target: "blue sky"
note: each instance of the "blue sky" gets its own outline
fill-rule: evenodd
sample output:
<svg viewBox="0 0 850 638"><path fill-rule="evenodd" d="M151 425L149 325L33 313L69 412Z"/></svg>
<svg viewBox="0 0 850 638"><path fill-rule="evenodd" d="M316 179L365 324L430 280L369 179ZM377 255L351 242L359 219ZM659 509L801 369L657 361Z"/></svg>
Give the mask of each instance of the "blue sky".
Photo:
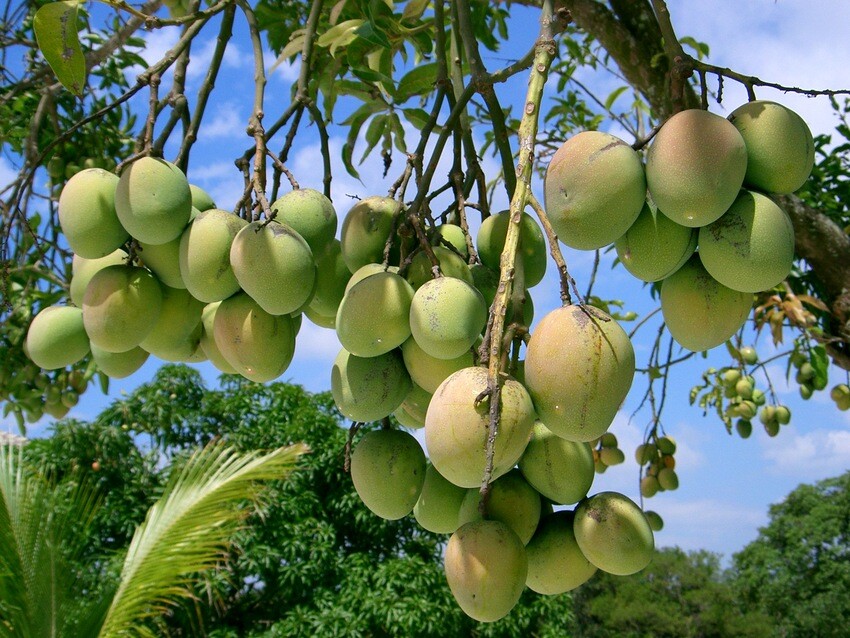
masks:
<svg viewBox="0 0 850 638"><path fill-rule="evenodd" d="M792 407L793 420L774 440L768 437L756 422L752 438L745 440L727 434L721 422L688 405L688 392L706 368L730 363L722 347L705 359L698 358L676 367L670 385L663 424L678 443L677 466L681 488L649 498L644 506L662 514L666 528L656 536L658 544L716 551L728 557L756 537L757 528L767 522L767 506L782 499L795 485L837 475L850 468L850 413L839 413L825 392L806 402L800 401L795 384L784 383L784 363L770 369L782 402ZM788 85L818 88L850 87L850 75L844 62L850 58L850 5L843 0L825 0L815 3L798 0L715 0L700 3L667 0L679 36L690 35L711 45L710 62ZM232 161L251 143L244 131L251 107L253 65L244 22L237 19L235 41L225 57L221 75L192 157L189 180L207 189L221 208L232 208L241 193L242 180ZM612 427L626 453L627 462L597 477L591 492L614 488L638 500L638 469L632 454L650 417L646 411L629 420L646 387L644 377L638 376L623 408ZM328 388L330 366L340 347L333 331L316 327L305 319L297 344L295 360L282 378L318 392ZM361 166L362 184L346 174L339 159L347 130L331 128L331 148L334 164L333 198L341 220L351 203L347 195L385 194L404 162L399 155L387 180L383 180L379 157ZM641 283L604 259L594 293L603 298L620 298L641 314L654 308ZM320 151L313 127L299 134L288 165L303 187L321 188ZM815 133L830 132L836 122L826 99L812 99L761 89L757 96L785 104L801 113ZM493 69L525 52L536 36L536 12L516 6L510 46L484 60ZM267 87L266 122L272 122L285 106L298 69L283 64L271 74ZM217 27L210 24L196 44L188 76L189 91L196 89L203 77L205 59L210 58ZM546 279L531 291L538 319L559 304L555 272L551 264ZM581 290L587 286L594 255L567 249L564 256ZM79 418L92 418L111 400L92 388L70 414ZM173 28L147 34L147 58L153 63L177 38ZM149 379L159 364L153 360L130 379L112 382L111 397ZM710 109L724 116L747 98L745 92L726 81L724 104ZM496 89L504 103L523 99L526 80L524 75ZM639 366L646 361L655 324L651 324L634 339ZM612 81L591 71L582 71L580 79L606 96ZM10 163L0 158L0 185L10 180ZM212 385L217 372L207 363L200 366ZM833 369L830 384L845 380L845 372ZM766 355L774 350L763 337L758 348ZM488 157L483 167L492 174L498 164ZM46 431L47 421L32 427L32 434ZM450 162L447 156L436 175L446 174ZM415 145L415 130L409 130L408 145ZM542 202L541 183L533 187ZM15 426L7 421L0 426L14 431Z"/></svg>

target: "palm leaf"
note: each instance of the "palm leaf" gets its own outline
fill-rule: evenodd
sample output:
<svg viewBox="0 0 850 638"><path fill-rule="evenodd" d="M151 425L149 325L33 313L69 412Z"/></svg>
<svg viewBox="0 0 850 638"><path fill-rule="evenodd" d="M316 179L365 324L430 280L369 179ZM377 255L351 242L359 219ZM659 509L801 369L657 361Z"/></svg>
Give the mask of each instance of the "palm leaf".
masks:
<svg viewBox="0 0 850 638"><path fill-rule="evenodd" d="M54 486L24 468L20 447L0 445L0 598L4 605L4 616L0 624L0 636L12 635L30 638L57 636L67 633L68 621L80 603L74 585L74 576L68 565L83 548L82 541L99 502L95 491L87 484L66 484Z"/></svg>
<svg viewBox="0 0 850 638"><path fill-rule="evenodd" d="M255 453L240 454L220 444L211 444L191 457L179 473L172 477L161 498L149 511L145 521L136 531L124 561L119 585L99 635L103 637L134 636L151 637L155 635L145 622L160 617L179 601L191 596L190 585L196 573L214 567L224 556L230 538L238 523L250 512L244 507L237 506L247 498L256 499L258 492L257 481L282 478L292 470L299 456L309 450L305 445L296 445L278 449L266 455Z"/></svg>

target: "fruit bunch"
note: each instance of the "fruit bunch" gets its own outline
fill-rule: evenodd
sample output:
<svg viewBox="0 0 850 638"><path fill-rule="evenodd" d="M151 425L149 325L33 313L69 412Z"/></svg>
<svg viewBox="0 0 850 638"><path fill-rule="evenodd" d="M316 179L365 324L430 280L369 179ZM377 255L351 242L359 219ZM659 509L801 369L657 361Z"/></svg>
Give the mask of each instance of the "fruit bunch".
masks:
<svg viewBox="0 0 850 638"><path fill-rule="evenodd" d="M546 211L561 242L577 249L594 250L614 243L620 261L632 275L646 282L661 282L661 309L672 338L688 350L701 351L720 345L739 330L752 309L753 294L776 286L790 273L794 254L794 233L789 217L768 195L794 192L806 181L814 163L814 147L811 132L799 115L777 103L754 100L734 110L727 119L697 108L676 113L659 129L647 153L645 170L638 152L618 138L598 131L582 132L565 142L553 157L546 174L545 193Z"/></svg>
<svg viewBox="0 0 850 638"><path fill-rule="evenodd" d="M138 370L150 354L167 361L199 361L209 359L222 372L237 373L256 381L274 380L284 372L292 359L301 311L311 304L321 305L330 293L323 289L318 264L332 263L337 221L331 202L320 193L307 189L291 191L272 204L274 215L264 222L250 222L216 207L207 193L188 182L184 174L169 161L144 156L125 167L119 177L100 168L85 169L72 176L61 191L58 209L61 228L74 255L68 305L53 305L38 312L27 330L26 351L31 360L43 370L58 370L74 364L90 354L98 369L110 377L125 377Z"/></svg>
<svg viewBox="0 0 850 638"><path fill-rule="evenodd" d="M640 484L641 495L646 498L650 498L660 491L674 490L678 488L679 482L675 469L676 464L674 455L676 451L676 444L672 437L666 436L654 437L649 441L642 444L636 448L635 457L640 466L646 466Z"/></svg>
<svg viewBox="0 0 850 638"><path fill-rule="evenodd" d="M739 349L727 344L727 348L737 362L736 365L719 368L709 368L703 375L703 384L692 388L690 396L691 405L698 401L700 407L707 409L713 406L731 434L733 426L740 437L745 439L752 435L752 421L757 415L768 436L776 436L779 431L779 426L789 424L791 415L790 411L786 406L776 403L769 405L764 391L756 387L756 380L753 375L759 366L757 353L752 346L744 346ZM790 357L792 363L805 355L795 350Z"/></svg>

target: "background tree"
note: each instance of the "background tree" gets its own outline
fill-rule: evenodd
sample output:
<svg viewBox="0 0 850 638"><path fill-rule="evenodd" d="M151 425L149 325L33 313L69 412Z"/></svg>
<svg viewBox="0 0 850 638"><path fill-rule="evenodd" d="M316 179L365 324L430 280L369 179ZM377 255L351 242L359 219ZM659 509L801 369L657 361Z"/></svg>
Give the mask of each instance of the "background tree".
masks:
<svg viewBox="0 0 850 638"><path fill-rule="evenodd" d="M812 485L800 485L782 502L770 507L770 522L760 530L759 537L734 557L735 582L742 594L743 603L773 618L779 636L838 636L844 633L844 624L850 616L847 593L850 585L850 472L837 477L825 480Z"/></svg>
<svg viewBox="0 0 850 638"><path fill-rule="evenodd" d="M705 551L685 552L677 548L665 548L657 551L650 566L636 575L616 578L601 572L575 592L576 620L576 635L586 638L656 636L682 637L765 636L775 635L770 617L741 603L738 599L735 584L722 569L719 556Z"/></svg>
<svg viewBox="0 0 850 638"><path fill-rule="evenodd" d="M283 478L306 448L302 445L278 448L263 455L253 452L238 454L222 445L210 445L189 457L173 473L160 498L139 522L123 556L115 561L115 569L106 575L108 584L92 589L81 585L76 568L98 504L96 492L85 482L67 481L51 485L48 478L21 464L22 452L17 446L0 446L0 592L3 602L0 608L0 632L4 636L157 636L154 627L171 607L192 595L190 588L198 574L214 567L246 511L240 506L256 496L259 481Z"/></svg>

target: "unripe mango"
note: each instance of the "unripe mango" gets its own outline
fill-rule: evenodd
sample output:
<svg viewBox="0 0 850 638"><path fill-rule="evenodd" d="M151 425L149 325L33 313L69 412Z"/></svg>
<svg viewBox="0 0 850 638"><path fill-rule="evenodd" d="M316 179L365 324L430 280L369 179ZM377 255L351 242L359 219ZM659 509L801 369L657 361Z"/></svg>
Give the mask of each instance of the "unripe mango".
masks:
<svg viewBox="0 0 850 638"><path fill-rule="evenodd" d="M597 571L596 566L589 562L578 546L573 528L574 520L574 511L563 510L549 514L542 519L536 532L526 547L528 562L528 571L526 583L530 589L540 594L551 595L563 593L576 588L591 578Z"/></svg>
<svg viewBox="0 0 850 638"><path fill-rule="evenodd" d="M393 350L378 356L365 358L356 356L342 348L335 361L331 373L331 390L335 403L343 415L353 421L370 422L379 420L389 415L401 405L411 388L411 382L398 351Z"/></svg>
<svg viewBox="0 0 850 638"><path fill-rule="evenodd" d="M139 370L149 357L149 353L139 347L120 353L112 353L101 349L93 344L91 349L93 358L99 369L110 378L122 379L127 377Z"/></svg>
<svg viewBox="0 0 850 638"><path fill-rule="evenodd" d="M181 236L179 260L181 277L192 296L201 301L208 303L224 300L239 290L239 285L230 263L231 246L234 238L247 224L245 220L224 210L210 209L198 214Z"/></svg>
<svg viewBox="0 0 850 638"><path fill-rule="evenodd" d="M423 389L414 382L411 382L411 388L400 406L413 421L415 424L407 427L421 428L424 427L428 407L432 398L432 394Z"/></svg>
<svg viewBox="0 0 850 638"><path fill-rule="evenodd" d="M421 447L413 436L403 431L383 429L367 432L351 452L351 477L356 490L364 504L374 513L384 519L397 520L412 512L421 492L426 472L426 459Z"/></svg>
<svg viewBox="0 0 850 638"><path fill-rule="evenodd" d="M142 349L165 361L188 361L196 358L195 354L198 349L202 331L201 318L205 304L192 297L186 290L161 286L162 294L162 309L151 331L139 345Z"/></svg>
<svg viewBox="0 0 850 638"><path fill-rule="evenodd" d="M646 198L646 178L639 154L622 140L612 135L598 131L583 131L567 140L552 157L545 176L545 207L553 228L562 243L570 247L587 250L594 250L612 243L627 231L639 214Z"/></svg>
<svg viewBox="0 0 850 638"><path fill-rule="evenodd" d="M530 288L539 283L545 274L547 262L547 250L546 241L539 225L528 213L522 213L520 224L520 242L518 254L522 259L524 288ZM505 243L510 215L510 211L504 211L498 214L487 217L480 226L476 240L479 256L484 265L496 271L500 270L500 258Z"/></svg>
<svg viewBox="0 0 850 638"><path fill-rule="evenodd" d="M316 255L316 288L313 296L308 305L309 309L314 313L331 318L331 328L335 322L335 317L346 289L347 284L352 275L346 265L342 256L339 240L333 239L320 254Z"/></svg>
<svg viewBox="0 0 850 638"><path fill-rule="evenodd" d="M199 345L205 355L217 370L227 374L236 374L235 368L228 363L216 344L214 336L214 323L216 311L222 302L215 302L205 305L201 315L202 329L203 327Z"/></svg>
<svg viewBox="0 0 850 638"><path fill-rule="evenodd" d="M537 491L526 481L518 470L514 469L492 482L487 503L487 519L501 521L511 528L524 545L530 541L539 523L541 512L541 499ZM459 525L482 519L479 509L480 495L479 489L473 488L468 490L459 510L458 519Z"/></svg>
<svg viewBox="0 0 850 638"><path fill-rule="evenodd" d="M305 188L290 191L276 200L271 206L272 212L277 214L275 220L291 227L306 241L314 255L323 252L334 239L337 227L337 215L332 203L324 194L314 189Z"/></svg>
<svg viewBox="0 0 850 638"><path fill-rule="evenodd" d="M454 224L442 224L433 228L432 233L433 238L432 245L437 246L441 245L445 242L451 245L463 259L468 259L469 255L465 234L461 226Z"/></svg>
<svg viewBox="0 0 850 638"><path fill-rule="evenodd" d="M276 221L268 222L253 222L241 229L233 239L230 252L230 261L234 274L242 289L256 301L259 306L271 315L285 315L296 311L308 302L315 286L316 267L312 252L306 241L292 228Z"/></svg>
<svg viewBox="0 0 850 638"><path fill-rule="evenodd" d="M427 354L440 359L456 359L469 350L480 334L486 323L488 314L483 296L470 284L462 280L451 277L441 277L425 282L414 295L410 307L409 322L411 334L418 344Z"/></svg>
<svg viewBox="0 0 850 638"><path fill-rule="evenodd" d="M573 305L556 309L542 319L532 334L527 347L525 362L525 384L532 397L540 420L555 434L571 441L590 441L599 437L608 429L620 405L627 395L633 379L635 366L634 350L626 333L609 315L594 307Z"/></svg>
<svg viewBox="0 0 850 638"><path fill-rule="evenodd" d="M478 487L482 479L485 465L485 449L489 419L489 401L485 399L476 405L476 400L487 387L487 369L482 367L469 367L454 373L439 386L433 396L426 416L425 437L429 458L441 475L456 485L463 487ZM513 379L507 379L501 388L501 416L499 434L496 438L492 479L506 474L514 466L526 447L534 422L534 409L526 389Z"/></svg>
<svg viewBox="0 0 850 638"><path fill-rule="evenodd" d="M784 280L790 272L793 263L795 242L793 226L787 213L766 196L760 193L742 190L728 211L717 221L699 230L700 259L710 275L720 283L734 290L753 293L770 289Z"/></svg>
<svg viewBox="0 0 850 638"><path fill-rule="evenodd" d="M493 622L507 615L518 601L525 585L528 566L525 549L515 533L499 521L482 520L468 523L457 530L448 541L445 556L445 571L450 590L464 613L480 622Z"/></svg>
<svg viewBox="0 0 850 638"><path fill-rule="evenodd" d="M646 282L652 282L662 280L680 268L690 257L696 249L698 232L694 229L679 225L646 204L632 226L615 243L617 254L624 267L634 276Z"/></svg>
<svg viewBox="0 0 850 638"><path fill-rule="evenodd" d="M704 226L718 219L733 203L742 185L747 166L747 153L743 138L736 128L725 118L699 109L689 109L677 113L664 123L656 135L647 155L646 172L648 188L653 200L661 212L675 222L688 227Z"/></svg>
<svg viewBox="0 0 850 638"><path fill-rule="evenodd" d="M72 261L72 275L69 293L72 303L79 308L81 308L87 285L96 272L108 266L126 264L127 253L121 249L117 249L103 257L92 259L85 258L75 254Z"/></svg>
<svg viewBox="0 0 850 638"><path fill-rule="evenodd" d="M661 307L665 322L673 338L684 347L693 351L708 350L723 343L738 331L746 320L752 306L753 299L751 294L735 291L719 283L707 272L696 253L681 269L663 281L661 289Z"/></svg>
<svg viewBox="0 0 850 638"><path fill-rule="evenodd" d="M190 190L192 207L196 209L199 213L216 207L212 198L205 190L194 184L189 185Z"/></svg>
<svg viewBox="0 0 850 638"><path fill-rule="evenodd" d="M777 103L763 100L755 100L738 107L727 118L742 135L747 149L747 167L745 182L748 186L765 192L785 194L794 192L802 186L810 174L814 163L814 144L811 132L803 119L793 111Z"/></svg>
<svg viewBox="0 0 850 638"><path fill-rule="evenodd" d="M343 221L340 238L343 257L349 269L353 273L366 264L382 262L385 244L393 228L393 219L401 211L401 203L389 197L372 196L360 201L349 211Z"/></svg>
<svg viewBox="0 0 850 638"><path fill-rule="evenodd" d="M69 179L62 190L58 204L59 223L71 249L76 254L87 259L97 259L108 255L117 249L129 238L129 234L119 220L115 206L115 194L119 179L114 174L98 168L91 168L79 172Z"/></svg>
<svg viewBox="0 0 850 638"><path fill-rule="evenodd" d="M125 352L138 346L152 330L160 314L162 303L162 294L160 284L150 272L142 268L115 264L99 270L90 281L83 300L83 318L86 331L93 345L110 352Z"/></svg>
<svg viewBox="0 0 850 638"><path fill-rule="evenodd" d="M460 279L472 285L473 277L469 267L462 257L448 248L436 246L432 249L439 264L440 271L443 276ZM434 278L431 261L424 249L415 255L408 269L407 279L415 290Z"/></svg>
<svg viewBox="0 0 850 638"><path fill-rule="evenodd" d="M441 476L430 462L427 467L423 486L413 511L415 518L421 527L435 533L452 534L459 526L458 519L460 507L467 493L466 489L455 485Z"/></svg>
<svg viewBox="0 0 850 638"><path fill-rule="evenodd" d="M295 332L292 319L289 315L273 316L266 312L244 292L223 300L215 312L213 331L217 347L228 363L241 375L253 381L260 382L270 381L279 377L288 367L293 357L295 345Z"/></svg>
<svg viewBox="0 0 850 638"><path fill-rule="evenodd" d="M390 272L398 275L399 270L399 266L385 266L381 263L369 263L356 270L353 274L351 274L345 289L345 294L355 285L364 279L372 275L382 272Z"/></svg>
<svg viewBox="0 0 850 638"><path fill-rule="evenodd" d="M357 357L371 357L380 355L390 351L402 344L410 335L410 310L414 292L409 283L399 275L391 272L380 272L365 278L351 288L344 296L337 311L336 322L337 335L343 347Z"/></svg>
<svg viewBox="0 0 850 638"><path fill-rule="evenodd" d="M164 244L180 236L190 219L192 204L191 190L184 174L177 166L161 159L142 156L124 169L117 184L115 195L116 212L123 227L137 240L150 244Z"/></svg>
<svg viewBox="0 0 850 638"><path fill-rule="evenodd" d="M186 289L180 270L180 247L182 235L164 244L150 244L139 242L141 250L140 256L143 264L153 272L162 283L169 287ZM190 218L190 222L201 212L193 206Z"/></svg>
<svg viewBox="0 0 850 638"><path fill-rule="evenodd" d="M646 567L652 559L654 548L654 537L648 522L642 510L630 499L624 495L616 492L601 492L581 502L575 510L574 529L576 540L582 552L589 561L601 570L617 575L627 575L635 573Z"/></svg>
<svg viewBox="0 0 850 638"><path fill-rule="evenodd" d="M453 359L439 359L428 354L416 343L415 339L411 337L402 344L402 351L406 368L414 382L428 392L432 394L436 391L440 384L453 373L464 368L473 366L474 362L472 351L470 350Z"/></svg>
<svg viewBox="0 0 850 638"><path fill-rule="evenodd" d="M71 306L52 306L41 310L33 319L29 327L26 338L26 354L39 367L46 370L63 368L79 361L88 354L90 348L89 339L85 331L82 310Z"/></svg>
<svg viewBox="0 0 850 638"><path fill-rule="evenodd" d="M576 503L586 496L594 480L594 464L592 451L589 443L570 441L557 436L540 421L535 424L531 439L519 461L519 469L531 486L546 498L557 504L569 504Z"/></svg>

